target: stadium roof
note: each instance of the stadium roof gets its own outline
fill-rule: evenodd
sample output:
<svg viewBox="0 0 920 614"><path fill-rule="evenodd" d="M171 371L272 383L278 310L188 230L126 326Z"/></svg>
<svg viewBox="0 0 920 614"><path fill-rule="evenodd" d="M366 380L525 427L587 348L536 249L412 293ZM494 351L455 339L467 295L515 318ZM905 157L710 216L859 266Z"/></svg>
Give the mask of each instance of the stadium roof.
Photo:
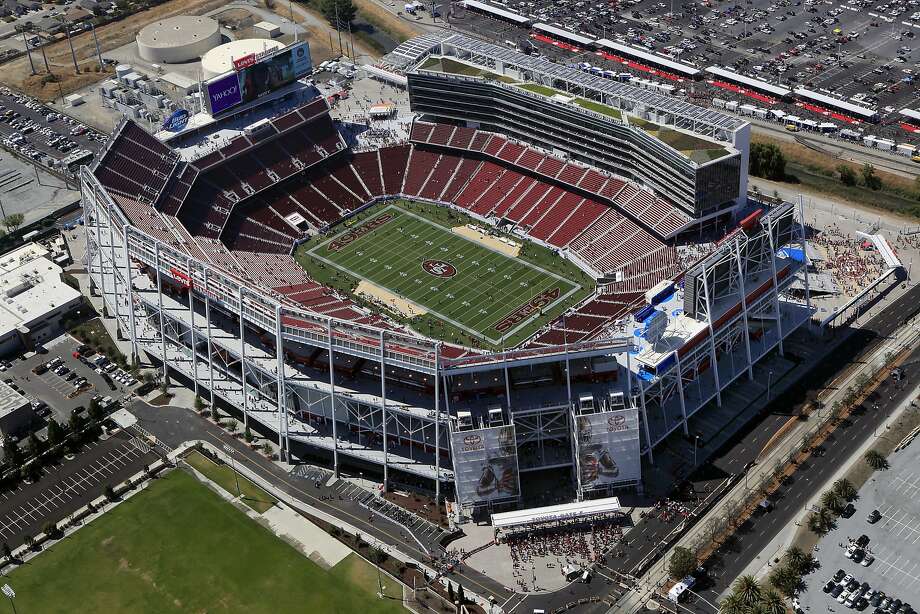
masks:
<svg viewBox="0 0 920 614"><path fill-rule="evenodd" d="M468 8L485 12L506 20L519 24L529 24L531 20L515 12L498 7L476 0L465 0L462 4Z"/></svg>
<svg viewBox="0 0 920 614"><path fill-rule="evenodd" d="M501 61L505 64L519 67L541 77L543 81L548 83L553 79L563 80L573 85L593 90L611 96L622 98L634 104L642 105L686 121L698 123L720 130L733 131L745 126L746 122L728 114L687 103L675 98L631 85L591 74L544 59L523 54L501 46L472 39L462 35L453 35L441 41L444 47L453 47L472 55L463 60L480 65L485 65L477 60L477 56Z"/></svg>
<svg viewBox="0 0 920 614"><path fill-rule="evenodd" d="M914 110L909 108L905 108L900 110L900 114L914 120L920 120L920 111Z"/></svg>
<svg viewBox="0 0 920 614"><path fill-rule="evenodd" d="M791 95L792 91L788 89L768 82L763 80L743 75L718 66L709 66L705 70L715 76L725 78L739 84L746 85L779 97L785 97Z"/></svg>
<svg viewBox="0 0 920 614"><path fill-rule="evenodd" d="M805 88L797 88L793 91L797 96L844 112L854 116L868 119L879 115L876 110L859 105L837 98L809 90Z"/></svg>
<svg viewBox="0 0 920 614"><path fill-rule="evenodd" d="M594 43L595 39L577 34L567 30L544 23L536 23L533 27L535 29L572 42L575 42L583 46L588 46Z"/></svg>
<svg viewBox="0 0 920 614"><path fill-rule="evenodd" d="M588 500L578 502L493 514L491 517L493 528L498 529L536 524L540 523L589 517L616 512L622 509L618 497L610 497L602 499Z"/></svg>
<svg viewBox="0 0 920 614"><path fill-rule="evenodd" d="M622 44L608 39L599 39L596 44L607 49L646 61L676 72L682 75L692 77L700 73L700 70L687 64L656 54L651 53L631 46Z"/></svg>
<svg viewBox="0 0 920 614"><path fill-rule="evenodd" d="M381 58L381 64L395 69L404 69L419 62L441 44L451 34L441 31L422 34L405 41Z"/></svg>

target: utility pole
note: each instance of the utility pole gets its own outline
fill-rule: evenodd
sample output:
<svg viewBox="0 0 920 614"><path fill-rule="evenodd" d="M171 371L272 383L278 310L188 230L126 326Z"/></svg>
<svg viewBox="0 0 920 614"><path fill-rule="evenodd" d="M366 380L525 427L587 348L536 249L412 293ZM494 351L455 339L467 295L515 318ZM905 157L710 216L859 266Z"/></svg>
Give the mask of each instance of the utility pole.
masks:
<svg viewBox="0 0 920 614"><path fill-rule="evenodd" d="M40 49L42 54L43 59L46 70L49 74L52 74L47 58L45 50L44 45L40 45Z"/></svg>
<svg viewBox="0 0 920 614"><path fill-rule="evenodd" d="M64 27L67 38L69 44L73 62L75 70L75 74L79 74L79 69L74 48L73 49L72 41L70 33L70 29L68 25L65 21L63 14L61 17L61 22Z"/></svg>
<svg viewBox="0 0 920 614"><path fill-rule="evenodd" d="M31 49L26 37L26 28L17 28L21 31L27 54L30 65L31 75L36 75L36 72L31 54Z"/></svg>
<svg viewBox="0 0 920 614"><path fill-rule="evenodd" d="M242 498L241 491L238 478L238 475L235 469L235 465L233 457L233 449L228 445L224 445L223 448L227 453L230 460L231 467L234 474L238 498Z"/></svg>
<svg viewBox="0 0 920 614"><path fill-rule="evenodd" d="M335 14L336 29L338 38L340 55L343 55L342 46L341 26L339 18L338 9L338 0L333 0L334 4Z"/></svg>
<svg viewBox="0 0 920 614"><path fill-rule="evenodd" d="M100 48L96 34L94 24L90 21L90 25L98 60L99 62L100 70L104 70L104 65L102 60Z"/></svg>

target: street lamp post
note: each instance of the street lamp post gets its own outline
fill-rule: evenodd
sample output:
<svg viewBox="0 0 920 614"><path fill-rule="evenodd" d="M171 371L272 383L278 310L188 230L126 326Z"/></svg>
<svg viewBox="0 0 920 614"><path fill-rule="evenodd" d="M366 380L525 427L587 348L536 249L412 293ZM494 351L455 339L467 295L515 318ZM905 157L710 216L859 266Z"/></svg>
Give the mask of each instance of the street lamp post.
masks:
<svg viewBox="0 0 920 614"><path fill-rule="evenodd" d="M0 589L4 595L8 597L14 614L16 614L16 609L15 604L13 600L15 596L15 592L9 584L4 584Z"/></svg>
<svg viewBox="0 0 920 614"><path fill-rule="evenodd" d="M238 497L242 499L241 491L238 478L238 475L235 469L235 465L233 457L233 450L229 445L224 445L223 448L227 453L230 460L231 467L234 475Z"/></svg>

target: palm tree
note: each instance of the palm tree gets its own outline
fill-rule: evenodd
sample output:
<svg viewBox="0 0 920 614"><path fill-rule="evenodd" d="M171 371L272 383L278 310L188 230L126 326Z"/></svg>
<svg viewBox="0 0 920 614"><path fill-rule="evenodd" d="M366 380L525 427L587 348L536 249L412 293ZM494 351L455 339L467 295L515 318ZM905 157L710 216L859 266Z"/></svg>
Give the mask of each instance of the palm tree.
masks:
<svg viewBox="0 0 920 614"><path fill-rule="evenodd" d="M839 513L844 508L844 500L841 494L833 490L827 490L820 497L821 505L835 513Z"/></svg>
<svg viewBox="0 0 920 614"><path fill-rule="evenodd" d="M723 599L719 604L719 614L747 614L749 608L744 603L739 595L733 592Z"/></svg>
<svg viewBox="0 0 920 614"><path fill-rule="evenodd" d="M886 458L882 453L875 449L871 449L865 453L864 458L869 466L876 471L886 469L888 468L888 462Z"/></svg>
<svg viewBox="0 0 920 614"><path fill-rule="evenodd" d="M857 493L857 490L851 481L845 478L842 478L834 482L833 486L833 490L846 500L849 501L855 498Z"/></svg>
<svg viewBox="0 0 920 614"><path fill-rule="evenodd" d="M782 596L776 590L768 590L764 592L759 605L759 611L763 614L785 614L787 610Z"/></svg>
<svg viewBox="0 0 920 614"><path fill-rule="evenodd" d="M754 607L760 599L762 589L756 578L752 575L741 575L735 582L733 588L733 592L740 596L743 604L750 608Z"/></svg>
<svg viewBox="0 0 920 614"><path fill-rule="evenodd" d="M823 506L820 510L811 514L808 519L808 528L818 535L824 535L831 529L833 522L833 516L830 510Z"/></svg>
<svg viewBox="0 0 920 614"><path fill-rule="evenodd" d="M807 554L800 548L796 546L788 548L785 555L789 565L796 573L803 574L808 572L811 564L811 556Z"/></svg>

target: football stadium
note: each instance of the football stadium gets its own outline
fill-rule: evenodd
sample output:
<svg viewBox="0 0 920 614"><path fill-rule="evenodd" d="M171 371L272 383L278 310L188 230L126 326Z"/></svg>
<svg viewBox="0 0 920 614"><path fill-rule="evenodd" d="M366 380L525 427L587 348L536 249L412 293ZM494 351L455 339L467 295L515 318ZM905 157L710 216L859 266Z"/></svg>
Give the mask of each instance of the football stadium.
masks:
<svg viewBox="0 0 920 614"><path fill-rule="evenodd" d="M129 120L121 122L94 166L81 171L87 238L87 265L95 290L135 352L162 366L165 375L222 404L253 428L276 434L283 455L381 477L384 484L430 491L453 502L458 516L531 506L535 490L548 482L574 500L603 497L623 489L642 489L642 469L655 462L656 447L673 434L688 434L688 420L697 415L728 422L736 409L725 397L729 385L754 379L754 365L811 317L807 280L804 294L790 291L805 239L801 213L793 204L748 201L746 178L749 127L739 119L461 36L441 33L408 40L369 71L402 77L411 107L403 140L378 145L354 139L355 126L330 116L330 102L317 91L286 105L271 97L225 105L177 139L160 140ZM222 88L237 75L215 77Z"/></svg>

